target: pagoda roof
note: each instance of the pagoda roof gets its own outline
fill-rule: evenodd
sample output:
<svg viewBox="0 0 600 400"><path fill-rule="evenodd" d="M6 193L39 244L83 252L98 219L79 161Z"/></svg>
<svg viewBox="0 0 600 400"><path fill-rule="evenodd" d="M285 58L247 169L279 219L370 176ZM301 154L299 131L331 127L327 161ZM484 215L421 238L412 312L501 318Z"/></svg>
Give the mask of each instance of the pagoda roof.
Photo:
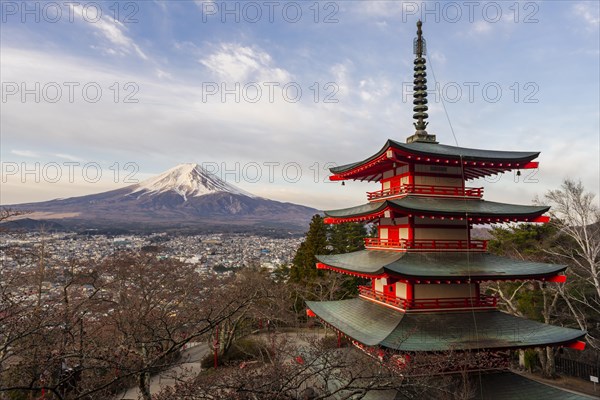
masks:
<svg viewBox="0 0 600 400"><path fill-rule="evenodd" d="M412 352L460 351L482 349L510 349L569 344L585 336L585 332L579 330L549 325L510 315L496 310L490 311L430 313L404 313L362 298L348 300L305 303L320 319L366 346L380 346L394 350Z"/></svg>
<svg viewBox="0 0 600 400"><path fill-rule="evenodd" d="M381 179L381 171L374 167L378 164L397 161L426 163L444 165L465 165L465 174L467 179L508 171L512 169L526 168L527 164L539 156L539 152L508 151L476 149L445 145L436 143L422 142L404 143L388 139L384 146L375 154L364 160L331 168L329 169L334 175L338 175L337 179L359 179L376 180ZM394 150L394 158L388 157L386 152L390 149Z"/></svg>
<svg viewBox="0 0 600 400"><path fill-rule="evenodd" d="M418 279L454 280L468 278L475 280L541 279L554 276L566 269L566 265L558 265L511 259L486 253L446 252L404 252L373 250L363 250L355 252L333 255L316 255L318 261L334 269L340 269L352 274L367 276L397 275L410 279Z"/></svg>
<svg viewBox="0 0 600 400"><path fill-rule="evenodd" d="M419 196L407 196L402 198L369 203L349 208L325 211L326 216L340 221L330 220L325 222L346 222L346 220L359 219L365 220L377 218L387 210L393 210L407 215L424 216L444 216L468 218L491 218L495 221L478 221L483 223L490 222L498 222L494 219L515 219L524 220L537 217L549 210L549 206L541 206L519 205L487 201L480 199L431 198Z"/></svg>
<svg viewBox="0 0 600 400"><path fill-rule="evenodd" d="M474 387L472 400L550 400L554 399L567 400L588 400L596 397L577 393L556 387L530 379L521 375L506 371L500 372L476 372L469 374L468 379ZM407 400L416 398L425 399L437 399L440 393L434 389L428 393L419 387L418 392L413 393L410 389L380 394L376 391L369 392L369 396L365 396L365 399L372 400ZM463 375L457 378L463 380Z"/></svg>
<svg viewBox="0 0 600 400"><path fill-rule="evenodd" d="M477 376L475 382L478 382L481 389L475 399L498 400L547 400L551 399L572 400L581 400L594 398L590 396L575 393L535 381L511 372L502 372L500 373L485 373Z"/></svg>

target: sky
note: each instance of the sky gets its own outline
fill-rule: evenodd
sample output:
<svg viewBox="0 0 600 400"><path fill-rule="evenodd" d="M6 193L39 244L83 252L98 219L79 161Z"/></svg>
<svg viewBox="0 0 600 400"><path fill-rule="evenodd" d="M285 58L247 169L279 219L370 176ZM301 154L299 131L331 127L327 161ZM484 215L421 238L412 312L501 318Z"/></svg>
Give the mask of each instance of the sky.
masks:
<svg viewBox="0 0 600 400"><path fill-rule="evenodd" d="M366 201L365 192L379 189L377 183L348 182L345 186L327 181L329 167L365 159L379 150L388 138L403 141L414 132L412 114L413 39L416 35L416 20L422 19L427 48L429 99L429 133L436 134L440 143L464 147L505 150L541 151L539 169L468 182L468 186L485 187L486 199L525 204L559 186L563 178L581 179L587 190L597 194L600 188L600 14L598 1L225 1L58 1L0 1L0 67L1 93L0 112L1 204L5 205L96 193L136 183L182 163L197 163L230 183L259 196L326 209L352 206Z"/></svg>

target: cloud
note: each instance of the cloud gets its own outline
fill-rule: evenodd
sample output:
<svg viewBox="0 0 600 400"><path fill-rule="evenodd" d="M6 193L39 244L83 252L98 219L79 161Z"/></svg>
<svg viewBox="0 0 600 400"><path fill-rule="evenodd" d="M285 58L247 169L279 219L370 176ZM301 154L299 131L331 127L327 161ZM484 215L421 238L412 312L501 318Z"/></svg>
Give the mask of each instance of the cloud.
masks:
<svg viewBox="0 0 600 400"><path fill-rule="evenodd" d="M573 5L573 11L576 16L580 17L582 21L586 24L588 30L593 31L598 31L600 24L600 8L597 2L581 2Z"/></svg>
<svg viewBox="0 0 600 400"><path fill-rule="evenodd" d="M40 157L39 153L33 151L27 150L11 150L11 154L22 157L34 158L38 158Z"/></svg>
<svg viewBox="0 0 600 400"><path fill-rule="evenodd" d="M306 180L313 176L312 166L318 161L321 174L324 161L335 161L329 151L342 139L351 138L355 129L340 125L339 121L346 119L345 112L312 101L312 92L305 85L303 101L295 103L283 101L280 88L273 103L263 101L253 104L243 101L220 101L217 95L212 102L202 101L202 77L183 81L158 79L155 70L127 71L117 66L108 66L64 54L4 47L2 51L4 78L10 81L79 82L73 104L65 100L52 104L45 102L21 102L17 97L4 104L2 108L3 148L19 148L21 142L31 144L30 150L67 160L79 158L102 164L104 175L114 177L116 161L120 166L121 178L127 175L125 162L134 162L141 171L160 172L183 160L199 162L216 162L230 169L239 163L258 162L276 162L279 166L274 179L281 181L283 166L290 162L303 163ZM250 48L245 62L257 61L249 68L248 77L264 75L278 68L269 56L255 48ZM139 86L138 103L131 104L113 101L114 91L109 89L116 82L135 82ZM100 85L104 94L100 102L92 103L82 100L80 89L83 83L92 81ZM23 189L11 198L29 202L27 195L34 192ZM57 191L53 197L63 197L55 184ZM263 190L271 186L265 179Z"/></svg>
<svg viewBox="0 0 600 400"><path fill-rule="evenodd" d="M275 24L265 29L249 30L248 24L199 26L194 4L192 12L169 8L180 24L170 29L147 49L152 59L132 68L130 61L144 60L142 48L158 37L154 18L140 20L139 31L148 41L142 42L136 26L107 21L84 27L81 21L71 28L72 35L85 28L99 52L82 51L79 40L64 46L44 24L11 26L13 40L2 48L2 79L8 82L78 82L73 103L66 101L67 91L63 86L63 101L52 104L19 101L18 94L2 105L2 148L15 159L18 155L9 149L24 152L20 161L43 161L29 157L36 153L45 159L54 156L101 163L107 179L115 175L110 167L119 161L121 178L128 173L123 164L134 161L144 173L158 173L182 161L226 163L227 168L234 168L235 162L280 162L274 175L287 195L262 182L242 188L268 196L335 209L364 201L364 190L354 190L355 181L341 189L339 185L311 187L281 182L281 167L288 162L302 163L305 180L320 172L319 183L323 183L326 162L348 163L375 153L388 138L401 140L412 133L412 98L403 96L404 82L412 91L412 39L415 35L414 23L392 22L388 13L398 16L397 4L372 10L381 19L346 12L337 24L305 27ZM436 73L445 56L482 62L447 64L438 73L459 80L488 82L496 74L512 75L522 83L534 78L546 92L563 93L560 81L536 76L576 67L575 83L585 81L585 94L577 99L597 107L593 92L598 86L590 72L597 63L545 63L523 70L522 63L509 63L502 53L525 45L521 41L506 41L507 48L498 47L515 28L529 29L523 33L538 41L530 48L564 52L563 42L542 34L543 25L519 24L507 20L494 24L427 24L425 32ZM571 132L597 132L598 115L585 112L560 128L554 124L559 113L543 112L543 104L482 104L480 86L475 95L477 104L468 103L465 86L460 104L447 104L461 145L494 149L541 150L550 164L559 157ZM287 81L293 78L302 85L303 97L299 103L283 102L280 88L276 90L274 103L224 100L219 94L202 101L203 83L211 80L232 81L252 82ZM454 144L441 103L430 96L431 130L443 144ZM522 121L524 133L548 119L544 139L526 143L515 132L512 121ZM598 160L597 138L593 145L578 147L580 153L568 160L573 170L553 174L574 173L579 160ZM333 80L338 86L335 105L313 101L313 82L320 82L320 100L332 92L322 85ZM102 101L95 103L83 101L81 88L88 82L97 82L103 89ZM126 82L137 83L136 104L123 103ZM588 21L594 22L593 8L586 7L578 25L583 31ZM15 196L28 201L29 187L12 188ZM388 22L389 37L373 26L376 21ZM369 8L370 3L341 2L340 11L350 6ZM578 35L586 49L596 44L590 35ZM568 4L561 12L574 21L573 4ZM512 99L511 80L504 88L503 99ZM115 82L119 83L119 102L113 101ZM543 98L548 102L562 106L563 99ZM589 173L583 177L586 183L598 181ZM48 192L64 196L55 184ZM117 62L103 53L126 58ZM541 183L536 191L542 192L550 185ZM48 40L30 40L46 34ZM358 17L371 18L368 25ZM267 88L261 84L265 100ZM503 193L495 188L489 194ZM548 149L553 142L559 149ZM475 35L477 29L488 33Z"/></svg>
<svg viewBox="0 0 600 400"><path fill-rule="evenodd" d="M407 9L406 2L384 1L367 1L363 2L350 3L355 7L352 7L353 11L362 15L366 15L370 18L375 17L394 19L401 15ZM412 3L408 8L412 8Z"/></svg>
<svg viewBox="0 0 600 400"><path fill-rule="evenodd" d="M265 51L255 46L245 46L234 43L222 43L215 52L198 61L210 70L216 76L224 81L231 82L265 82L269 81L286 83L292 80L291 74L284 69L275 66L272 57Z"/></svg>
<svg viewBox="0 0 600 400"><path fill-rule="evenodd" d="M67 154L63 153L54 153L53 156L71 161L78 162L83 162L84 160L82 158Z"/></svg>
<svg viewBox="0 0 600 400"><path fill-rule="evenodd" d="M96 16L89 16L89 12L84 16L84 8L78 3L68 3L69 6L76 15L89 26L93 28L113 46L117 48L107 47L104 49L107 54L113 55L118 54L122 55L134 53L144 60L148 60L147 56L135 42L124 33L127 29L120 21L107 15L102 16L95 22Z"/></svg>
<svg viewBox="0 0 600 400"><path fill-rule="evenodd" d="M473 23L472 22L472 26L471 33L476 34L483 34L491 32L492 28L492 24L488 22L484 21L477 21Z"/></svg>
<svg viewBox="0 0 600 400"><path fill-rule="evenodd" d="M329 69L334 78L335 83L339 89L339 93L341 97L347 97L351 95L352 87L350 76L350 68L352 67L352 63L349 60L344 63L338 63L334 65Z"/></svg>
<svg viewBox="0 0 600 400"><path fill-rule="evenodd" d="M490 35L496 37L500 35L507 37L509 37L514 34L519 25L515 21L516 16L508 10L502 13L498 20L486 18L483 14L481 19L470 21L465 18L462 22L465 22L467 27L467 31L458 35L476 38L480 40L484 37L487 41Z"/></svg>
<svg viewBox="0 0 600 400"><path fill-rule="evenodd" d="M153 4L154 4L160 8L163 13L166 13L168 10L167 2L166 1L158 0L153 0Z"/></svg>
<svg viewBox="0 0 600 400"><path fill-rule="evenodd" d="M173 78L172 74L159 68L157 68L156 71L156 76L160 79L173 79Z"/></svg>
<svg viewBox="0 0 600 400"><path fill-rule="evenodd" d="M435 62L435 64L438 65L443 65L445 64L447 60L445 54L439 51L432 51L429 55L430 60L436 61Z"/></svg>
<svg viewBox="0 0 600 400"><path fill-rule="evenodd" d="M391 91L391 83L385 79L380 79L378 80L371 77L365 78L367 79L362 79L359 83L359 94L361 99L368 102L377 102L385 99L390 95Z"/></svg>
<svg viewBox="0 0 600 400"><path fill-rule="evenodd" d="M387 100L388 82L385 76L360 74L349 60L322 67L329 79L351 90L347 98L338 92L334 95L340 103L331 104L313 101L312 82L301 84L304 91L302 101L293 103L282 100L281 89L276 90L274 103L263 101L253 104L243 101L222 100L217 94L207 102L202 100L202 86L207 74L182 81L158 79L154 68L131 71L63 54L4 47L2 51L4 77L10 81L68 82L96 82L104 89L104 95L98 103L83 102L79 85L74 103L63 101L55 104L12 101L2 105L2 127L9 133L1 138L8 148L19 148L21 142L32 144L29 149L45 154L79 157L87 161L100 163L107 178L115 175L114 163L119 162L120 178L126 177L125 162L134 162L140 171L158 173L183 160L194 162L217 162L221 168L234 169L236 164L275 162L274 183L269 183L265 166L263 182L249 186L242 182L241 187L252 192L269 193L275 184L309 194L321 189L323 200L298 197L295 202L321 205L330 200L329 208L335 208L340 198L333 196L338 186L308 187L283 181L283 167L289 163L301 163L304 181L314 182L316 172L320 183L325 179L327 162L344 163L365 157L365 148L357 143L366 143L369 151L376 151L387 137L387 121L398 119L398 113L393 111L400 99ZM238 77L264 79L278 69L282 70L266 52L256 47L232 46L220 47L208 57L225 52L247 67ZM109 89L116 82L137 82L139 103L133 104L113 101L114 91ZM18 197L27 202L33 192L23 187L20 193L13 193L12 202ZM289 200L283 194L274 192L267 197ZM369 101L361 100L359 90L371 97ZM55 184L55 197L65 197ZM365 140L364 132L375 132L370 140ZM332 91L322 88L321 98ZM341 150L337 156L331 152L333 148ZM380 112L387 113L383 118L378 118ZM293 72L284 71L290 78Z"/></svg>

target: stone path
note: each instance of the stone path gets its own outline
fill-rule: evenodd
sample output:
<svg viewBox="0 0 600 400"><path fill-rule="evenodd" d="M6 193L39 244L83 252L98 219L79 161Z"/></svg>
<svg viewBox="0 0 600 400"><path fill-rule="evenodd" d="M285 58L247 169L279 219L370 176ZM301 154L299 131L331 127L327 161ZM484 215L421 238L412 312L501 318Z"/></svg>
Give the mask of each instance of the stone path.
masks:
<svg viewBox="0 0 600 400"><path fill-rule="evenodd" d="M171 368L151 377L150 386L150 392L154 394L166 387L173 386L178 382L190 379L198 375L201 370L201 360L210 350L207 343L192 343L191 346L182 352L182 357L176 366ZM117 400L137 400L140 393L138 387L132 387L126 391L118 394L115 398Z"/></svg>

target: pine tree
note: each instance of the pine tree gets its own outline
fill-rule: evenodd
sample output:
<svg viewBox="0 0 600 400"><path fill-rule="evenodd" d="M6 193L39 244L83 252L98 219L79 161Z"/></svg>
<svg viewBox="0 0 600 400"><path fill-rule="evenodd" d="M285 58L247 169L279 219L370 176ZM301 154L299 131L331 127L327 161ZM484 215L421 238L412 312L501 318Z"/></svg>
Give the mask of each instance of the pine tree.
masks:
<svg viewBox="0 0 600 400"><path fill-rule="evenodd" d="M305 240L300 246L294 258L290 271L290 282L301 288L299 298L307 299L340 299L357 294L357 286L360 282L357 278L346 275L316 269L316 255L337 254L352 252L364 249L364 238L366 234L365 226L358 223L349 223L327 226L321 216L315 215L312 220ZM302 301L297 305L297 309L303 308Z"/></svg>
<svg viewBox="0 0 600 400"><path fill-rule="evenodd" d="M315 255L322 254L329 254L328 245L328 228L324 223L323 217L319 215L315 215L312 219L309 228L305 241L301 243L293 260L290 272L290 281L298 283L303 282L308 282L319 276L323 275L322 271L316 269L316 260Z"/></svg>
<svg viewBox="0 0 600 400"><path fill-rule="evenodd" d="M364 238L367 234L365 226L359 223L343 223L343 224L332 225L329 243L332 248L332 254L338 254L352 252L364 249Z"/></svg>

